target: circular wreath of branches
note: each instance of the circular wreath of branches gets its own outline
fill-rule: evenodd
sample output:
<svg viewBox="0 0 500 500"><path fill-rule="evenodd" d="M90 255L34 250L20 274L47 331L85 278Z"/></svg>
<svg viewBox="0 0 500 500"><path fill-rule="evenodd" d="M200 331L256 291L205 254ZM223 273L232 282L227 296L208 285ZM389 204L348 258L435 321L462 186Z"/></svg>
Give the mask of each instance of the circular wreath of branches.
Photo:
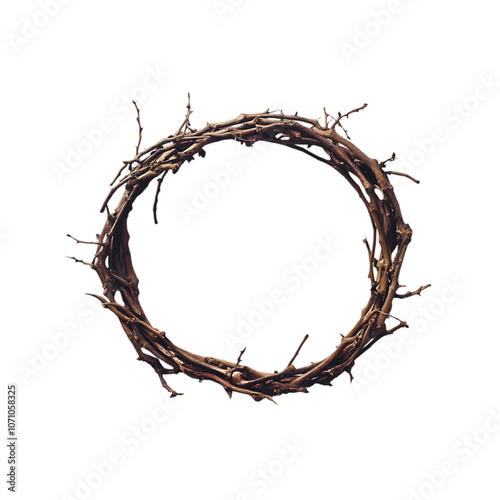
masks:
<svg viewBox="0 0 500 500"><path fill-rule="evenodd" d="M405 298L418 294L430 285L421 286L417 291L400 294L398 280L405 253L412 236L410 226L404 222L401 211L388 175L393 174L402 175L418 182L406 174L385 170L387 161L394 160L395 155L383 163L370 158L352 143L340 121L352 113L362 110L366 105L334 118L324 110L324 126L315 119L269 111L253 114L242 114L229 121L207 125L199 131L190 125L191 105L188 99L186 118L174 134L139 152L142 134L139 110L136 105L139 136L135 157L123 165L112 183L112 188L102 205L101 212L107 211L106 222L96 242L85 242L72 238L81 243L94 243L98 248L91 263L74 258L78 262L91 266L98 274L103 286L103 296L91 294L116 315L141 360L151 365L172 397L179 394L166 383L164 376L181 372L200 381L210 380L221 385L230 396L235 392L246 394L258 401L286 393L307 392L307 388L315 384L331 385L331 381L344 372L350 374L356 359L380 339L408 325L397 318L398 324L388 330L386 326L394 298ZM370 217L373 229L371 242L364 240L369 257L368 275L371 284L369 299L351 330L343 336L336 350L323 359L302 367L295 367L295 361L306 339L306 335L285 367L273 372L263 372L242 364L243 349L235 362L191 353L174 344L164 333L151 325L139 301L139 281L132 264L127 219L135 201L154 179L158 180L153 208L154 220L157 224L158 197L162 183L169 172L176 174L184 163L192 161L196 155L205 157L205 149L209 144L233 139L246 146L262 141L278 144L304 153L336 170L358 194ZM114 212L109 209L110 199L123 187L123 192ZM346 138L337 132L337 126L343 130ZM116 299L119 292L122 304Z"/></svg>

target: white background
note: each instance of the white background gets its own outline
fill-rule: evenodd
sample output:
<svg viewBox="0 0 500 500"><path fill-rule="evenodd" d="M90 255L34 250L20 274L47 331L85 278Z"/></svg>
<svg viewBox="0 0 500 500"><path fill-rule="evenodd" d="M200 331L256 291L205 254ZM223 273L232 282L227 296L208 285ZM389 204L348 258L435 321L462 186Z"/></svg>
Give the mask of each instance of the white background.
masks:
<svg viewBox="0 0 500 500"><path fill-rule="evenodd" d="M2 166L1 223L3 380L18 385L18 498L200 498L226 500L251 498L436 499L499 498L498 465L500 457L499 332L494 313L498 300L497 216L499 83L497 14L491 1L272 1L86 2L49 3L50 19L38 1L21 1L2 7ZM276 405L237 394L230 400L219 386L177 375L167 381L185 395L169 401L152 369L139 361L114 316L100 308L85 292L100 293L100 284L93 270L64 258L68 255L91 260L93 248L75 244L65 233L90 241L105 223L99 208L122 161L133 157L138 129L129 99L138 98L141 109L144 147L174 132L184 117L187 93L191 92L194 127L269 108L316 118L369 103L369 107L344 122L353 141L370 156L383 161L395 151L400 159L390 167L412 173L422 184L393 178L405 218L415 231L400 280L410 289L433 283L422 295L396 303L393 312L410 323L410 328L380 342L357 361L352 385L345 373L329 387L313 387L310 393L280 396ZM367 260L362 238L371 234L368 216L353 191L328 167L298 153L268 145L251 151L233 144L211 145L206 158L188 164L164 182L157 226L152 221L153 192L144 193L131 216L132 248L144 306L151 321L175 342L200 354L236 359L224 339L278 288L286 299L247 337L244 362L267 371L284 367L306 332L310 336L299 357L303 365L328 355L356 319L368 297ZM294 290L285 274L312 256L319 239L335 241L337 248ZM231 161L239 171L196 214L186 218L182 212L213 180ZM66 165L69 148L86 152L79 164ZM104 122L106 133L95 132Z"/></svg>

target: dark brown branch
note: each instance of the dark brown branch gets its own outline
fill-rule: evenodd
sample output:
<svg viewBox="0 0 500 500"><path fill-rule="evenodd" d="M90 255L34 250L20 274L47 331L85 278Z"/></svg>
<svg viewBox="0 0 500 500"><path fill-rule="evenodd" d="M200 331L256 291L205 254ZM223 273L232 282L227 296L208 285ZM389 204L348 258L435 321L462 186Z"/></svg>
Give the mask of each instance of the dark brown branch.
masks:
<svg viewBox="0 0 500 500"><path fill-rule="evenodd" d="M142 139L142 134L143 128L141 124L140 115L140 111L136 101L134 100L132 101L135 107L137 114L137 118L136 118L138 125L139 129L139 133L138 142L136 148L136 157L139 153L139 150Z"/></svg>
<svg viewBox="0 0 500 500"><path fill-rule="evenodd" d="M385 173L389 175L393 175L402 176L407 178L418 184L421 182L408 174L400 172L394 171L385 171Z"/></svg>
<svg viewBox="0 0 500 500"><path fill-rule="evenodd" d="M165 170L161 177L160 176L157 180L157 188L154 202L153 207L154 223L158 225L157 212L158 200L161 188L161 186L166 175L169 171L170 170Z"/></svg>
<svg viewBox="0 0 500 500"><path fill-rule="evenodd" d="M397 298L407 298L412 296L419 295L420 296L422 291L430 287L432 285L430 284L426 284L428 285L421 286L416 290L412 292L407 292L404 294L400 294L396 293L395 296Z"/></svg>
<svg viewBox="0 0 500 500"><path fill-rule="evenodd" d="M240 366L240 363L243 355L246 350L246 347L241 350L237 359L236 366Z"/></svg>
<svg viewBox="0 0 500 500"><path fill-rule="evenodd" d="M92 268L94 268L94 266L93 264L76 258L72 256L66 256L66 258L73 260L77 263L80 263L88 266Z"/></svg>
<svg viewBox="0 0 500 500"><path fill-rule="evenodd" d="M66 236L72 239L78 243L79 244L83 244L98 245L103 245L103 243L99 242L90 242L79 240L71 235L69 234L66 235Z"/></svg>
<svg viewBox="0 0 500 500"><path fill-rule="evenodd" d="M138 359L147 363L154 369L158 376L162 385L167 391L171 393L171 398L176 396L183 395L183 393L179 393L172 389L167 383L164 378L164 375L178 373L178 371L170 369L165 368L161 365L160 361L156 358L143 352L140 348L134 345L138 354Z"/></svg>

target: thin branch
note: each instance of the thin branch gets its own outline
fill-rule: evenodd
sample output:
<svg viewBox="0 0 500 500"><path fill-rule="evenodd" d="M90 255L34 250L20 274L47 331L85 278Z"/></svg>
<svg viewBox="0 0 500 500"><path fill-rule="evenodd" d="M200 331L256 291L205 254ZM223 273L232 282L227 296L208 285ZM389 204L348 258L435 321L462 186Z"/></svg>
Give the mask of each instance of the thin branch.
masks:
<svg viewBox="0 0 500 500"><path fill-rule="evenodd" d="M374 261L374 254L372 249L371 249L369 244L366 238L364 238L363 241L367 249L369 258L369 271L368 276L373 286L374 282L375 284L375 279L373 269L376 264Z"/></svg>
<svg viewBox="0 0 500 500"><path fill-rule="evenodd" d="M402 172L392 171L386 171L384 172L388 175L393 175L402 176L407 178L418 184L421 182L408 174Z"/></svg>
<svg viewBox="0 0 500 500"><path fill-rule="evenodd" d="M342 123L339 122L338 124L344 132L346 136L350 141L351 139L347 131L342 124Z"/></svg>
<svg viewBox="0 0 500 500"><path fill-rule="evenodd" d="M329 114L327 112L325 107L323 107L324 116L325 124L325 129L327 129L329 128L328 123L328 118L332 118L334 121L334 118Z"/></svg>
<svg viewBox="0 0 500 500"><path fill-rule="evenodd" d="M307 340L309 336L307 333L301 342L295 353L289 362L287 366L287 369L293 366L293 363L298 355L306 340Z"/></svg>
<svg viewBox="0 0 500 500"><path fill-rule="evenodd" d="M422 291L430 287L432 285L430 284L426 284L428 285L421 286L416 290L412 292L407 292L404 294L400 294L396 293L395 296L397 298L401 298L399 299L406 298L413 296L418 295L420 296Z"/></svg>
<svg viewBox="0 0 500 500"><path fill-rule="evenodd" d="M400 322L401 323L405 323L404 321L400 319L395 316L388 313L380 310L376 310L375 312L386 316L394 319Z"/></svg>
<svg viewBox="0 0 500 500"><path fill-rule="evenodd" d="M79 244L87 244L94 245L103 246L103 243L97 242L90 242L79 240L71 235L69 234L65 235L78 243Z"/></svg>
<svg viewBox="0 0 500 500"><path fill-rule="evenodd" d="M349 119L347 118L352 114L360 111L367 107L368 103L366 103L362 106L354 109L344 114L341 114L341 112L338 112L338 117L334 122L330 128L330 129L334 130L337 125L341 125L340 126L346 135L346 136L350 141L350 138L346 130L342 125L341 123L340 123L343 118Z"/></svg>
<svg viewBox="0 0 500 500"><path fill-rule="evenodd" d="M408 325L390 314L394 297L401 298L419 294L427 285L414 292L398 295L400 270L412 232L404 219L387 174L404 175L394 172L385 172L383 168L390 159L380 163L368 156L342 135L333 130L338 126L348 135L341 123L342 119L365 108L366 104L334 119L323 109L325 125L317 119L272 112L242 114L225 122L208 124L197 132L191 128L190 119L192 112L189 93L185 118L177 131L139 153L142 137L139 109L136 104L139 139L134 160L124 163L101 208L109 214L98 237L98 247L92 264L70 257L74 261L90 266L98 273L105 297L96 296L119 320L128 338L138 351L140 359L147 361L159 375L163 387L177 395L165 382L164 377L180 372L199 380L209 380L222 386L228 394L239 393L247 395L258 401L293 392L305 392L314 384L328 384L345 371L350 372L357 357L383 337ZM157 183L153 208L154 222L158 223L157 213L161 186L169 170L177 170L196 155L202 156L209 144L236 140L246 144L264 140L292 148L330 166L344 177L359 196L368 211L373 226L373 242L364 241L369 255L370 294L358 320L333 352L320 361L298 367L294 366L308 335L302 341L284 370L264 372L241 365L245 349L241 350L235 363L192 353L177 346L167 338L164 332L153 327L147 318L139 299L138 278L133 266L127 224L128 216L137 198L155 178ZM108 204L119 188L122 193L115 209L110 211ZM400 325L386 329L387 318L395 318ZM131 171L126 175L121 174L128 166ZM152 249L152 258L161 258Z"/></svg>
<svg viewBox="0 0 500 500"><path fill-rule="evenodd" d="M391 157L384 161L380 162L380 166L381 168L385 168L386 164L389 162L395 161L396 157L396 156L395 152L393 152Z"/></svg>
<svg viewBox="0 0 500 500"><path fill-rule="evenodd" d="M123 284L125 285L129 285L130 284L130 280L127 280L119 276L112 272L110 272L110 275L115 279L119 281Z"/></svg>
<svg viewBox="0 0 500 500"><path fill-rule="evenodd" d="M154 201L153 208L154 223L158 225L157 213L157 209L159 196L161 188L161 186L166 175L169 171L170 170L165 170L161 177L160 176L157 180L157 188Z"/></svg>
<svg viewBox="0 0 500 500"><path fill-rule="evenodd" d="M192 113L191 107L190 94L189 92L188 94L188 101L186 106L187 110L186 115L182 123L174 135L174 137L186 132L187 129L190 125L190 117Z"/></svg>
<svg viewBox="0 0 500 500"><path fill-rule="evenodd" d="M139 133L138 142L136 148L136 157L139 153L139 149L142 139L142 134L143 128L141 124L140 115L140 111L136 101L134 100L132 101L135 107L137 114L137 118L136 118L138 125L139 129Z"/></svg>
<svg viewBox="0 0 500 500"><path fill-rule="evenodd" d="M396 325L396 326L388 330L387 331L386 335L390 335L394 333L401 328L409 328L409 325L405 322L400 322L400 324Z"/></svg>
<svg viewBox="0 0 500 500"><path fill-rule="evenodd" d="M163 367L158 359L148 354L144 353L140 347L134 345L139 356L139 360L143 361L149 364L153 367L159 378L163 387L169 392L171 393L171 398L181 395L184 393L178 393L168 385L163 376L166 374L178 373L178 370L167 369Z"/></svg>
<svg viewBox="0 0 500 500"><path fill-rule="evenodd" d="M240 366L240 363L243 355L246 350L246 347L242 349L239 354L238 359L237 357L236 367Z"/></svg>
<svg viewBox="0 0 500 500"><path fill-rule="evenodd" d="M77 263L80 263L88 266L94 269L96 267L91 263L89 263L71 256L66 256L66 258L73 260Z"/></svg>

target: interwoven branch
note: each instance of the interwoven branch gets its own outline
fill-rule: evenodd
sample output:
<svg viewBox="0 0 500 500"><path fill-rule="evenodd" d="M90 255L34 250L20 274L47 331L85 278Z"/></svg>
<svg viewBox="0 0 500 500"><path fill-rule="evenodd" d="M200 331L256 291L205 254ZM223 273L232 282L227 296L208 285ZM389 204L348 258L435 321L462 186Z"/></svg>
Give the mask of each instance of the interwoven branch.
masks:
<svg viewBox="0 0 500 500"><path fill-rule="evenodd" d="M404 222L399 205L384 168L385 164L369 157L335 129L351 113L341 114L329 126L326 110L324 127L315 119L269 111L253 114L244 114L223 123L208 124L199 131L190 125L191 107L189 102L187 114L177 132L139 153L139 144L134 159L124 163L101 209L107 213L106 222L97 240L97 249L91 266L98 274L103 286L103 296L94 296L116 315L140 359L151 365L160 378L163 386L174 396L178 394L165 381L164 376L181 372L195 379L215 381L230 395L234 392L245 393L258 400L292 392L307 392L307 388L315 384L331 385L331 381L344 372L351 374L355 359L383 337L408 325L400 319L395 327L387 330L386 322L390 315L393 299L410 297L421 291L398 294L398 280L406 250L412 235L411 227ZM246 146L262 141L278 144L300 151L330 166L343 176L360 197L372 221L373 235L371 244L365 239L369 260L370 297L359 318L349 332L343 336L336 350L320 361L298 368L294 364L307 335L286 367L273 372L262 372L242 364L243 350L235 362L194 354L175 345L164 333L151 325L139 301L138 278L132 265L127 219L135 201L154 179L158 181L153 210L155 220L161 184L169 170L174 174L186 163L198 156L204 157L207 145L226 140L235 140ZM114 211L109 210L110 200L120 188L124 191ZM115 299L118 292L121 298L122 304ZM138 114L140 136L142 128Z"/></svg>

